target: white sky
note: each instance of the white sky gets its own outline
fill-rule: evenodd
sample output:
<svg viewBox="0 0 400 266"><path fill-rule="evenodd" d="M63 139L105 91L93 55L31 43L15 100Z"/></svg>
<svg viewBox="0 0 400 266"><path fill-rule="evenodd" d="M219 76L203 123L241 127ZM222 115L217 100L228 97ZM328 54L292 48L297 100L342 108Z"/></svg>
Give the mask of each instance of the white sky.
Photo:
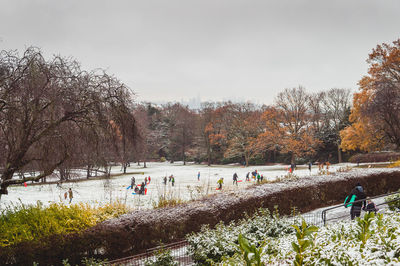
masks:
<svg viewBox="0 0 400 266"><path fill-rule="evenodd" d="M106 1L100 0L58 0L0 0L0 49L17 49L21 51L31 45L40 47L46 55L59 54L73 57L81 63L85 69L104 68L121 80L136 92L139 101L179 101L198 97L202 100L250 100L257 103L271 103L278 92L286 88L302 85L309 91L317 91L335 87L356 89L358 80L367 72L366 60L373 47L383 42L388 43L400 38L400 1L394 0L346 0L334 1L312 0L179 0Z"/></svg>

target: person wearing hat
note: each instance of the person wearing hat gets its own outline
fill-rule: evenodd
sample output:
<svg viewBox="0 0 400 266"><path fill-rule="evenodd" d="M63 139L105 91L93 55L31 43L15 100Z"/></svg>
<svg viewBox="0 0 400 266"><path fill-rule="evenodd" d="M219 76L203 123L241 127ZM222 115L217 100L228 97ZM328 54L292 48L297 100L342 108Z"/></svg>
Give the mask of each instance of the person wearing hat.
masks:
<svg viewBox="0 0 400 266"><path fill-rule="evenodd" d="M366 207L363 208L364 211L368 211L369 213L374 212L376 215L376 213L378 210L378 208L377 208L375 203L369 198L371 197L367 197L367 203Z"/></svg>
<svg viewBox="0 0 400 266"><path fill-rule="evenodd" d="M350 212L351 218L352 221L356 217L360 217L361 211L362 208L363 210L366 206L366 196L362 187L360 183L357 183L355 187L353 188L351 192L346 198L344 203L346 208L350 206L351 206Z"/></svg>

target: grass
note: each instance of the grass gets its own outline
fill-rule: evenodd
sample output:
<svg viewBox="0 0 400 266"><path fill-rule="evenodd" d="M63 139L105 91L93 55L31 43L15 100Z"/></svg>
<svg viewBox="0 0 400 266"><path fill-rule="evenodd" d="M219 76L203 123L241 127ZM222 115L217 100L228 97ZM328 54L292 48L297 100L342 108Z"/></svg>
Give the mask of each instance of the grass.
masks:
<svg viewBox="0 0 400 266"><path fill-rule="evenodd" d="M51 235L76 233L105 220L116 217L128 212L129 210L124 204L117 202L98 207L93 207L87 204L77 204L67 205L55 203L45 208L39 200L35 205L30 205L20 204L10 206L0 212L0 247L10 246L27 241L39 240Z"/></svg>

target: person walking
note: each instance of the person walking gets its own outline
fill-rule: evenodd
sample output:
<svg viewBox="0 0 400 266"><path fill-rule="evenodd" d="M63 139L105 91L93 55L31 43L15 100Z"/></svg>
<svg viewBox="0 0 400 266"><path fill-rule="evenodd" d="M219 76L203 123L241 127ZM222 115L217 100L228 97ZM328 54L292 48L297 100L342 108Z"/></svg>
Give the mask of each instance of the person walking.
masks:
<svg viewBox="0 0 400 266"><path fill-rule="evenodd" d="M246 175L246 179L244 180L249 181L250 181L250 176L249 178L250 173L249 171Z"/></svg>
<svg viewBox="0 0 400 266"><path fill-rule="evenodd" d="M172 174L171 182L172 186L174 186L175 180L174 176Z"/></svg>
<svg viewBox="0 0 400 266"><path fill-rule="evenodd" d="M70 187L68 192L69 198L69 203L71 203L73 198L73 192L71 188Z"/></svg>
<svg viewBox="0 0 400 266"><path fill-rule="evenodd" d="M236 185L234 184L238 185L238 181L237 183L238 179L238 176L236 172L235 172L233 176L233 185Z"/></svg>
<svg viewBox="0 0 400 266"><path fill-rule="evenodd" d="M217 182L218 186L219 184L218 190L222 190L223 180L222 176Z"/></svg>
<svg viewBox="0 0 400 266"><path fill-rule="evenodd" d="M198 182L200 179L200 170L197 175Z"/></svg>
<svg viewBox="0 0 400 266"><path fill-rule="evenodd" d="M296 167L296 166L293 162L290 167L291 170L290 173L293 173Z"/></svg>
<svg viewBox="0 0 400 266"><path fill-rule="evenodd" d="M346 208L350 206L351 206L350 212L351 220L354 220L355 217L360 217L362 207L363 208L365 208L366 204L366 196L362 187L360 183L357 183L355 187L353 188L351 192L346 198L344 202Z"/></svg>
<svg viewBox="0 0 400 266"><path fill-rule="evenodd" d="M133 189L135 185L135 178L136 177L132 176L131 181L131 189Z"/></svg>
<svg viewBox="0 0 400 266"><path fill-rule="evenodd" d="M163 181L164 181L164 185L167 185L167 176L164 176Z"/></svg>
<svg viewBox="0 0 400 266"><path fill-rule="evenodd" d="M312 166L312 162L309 162L308 165L309 172L311 173Z"/></svg>

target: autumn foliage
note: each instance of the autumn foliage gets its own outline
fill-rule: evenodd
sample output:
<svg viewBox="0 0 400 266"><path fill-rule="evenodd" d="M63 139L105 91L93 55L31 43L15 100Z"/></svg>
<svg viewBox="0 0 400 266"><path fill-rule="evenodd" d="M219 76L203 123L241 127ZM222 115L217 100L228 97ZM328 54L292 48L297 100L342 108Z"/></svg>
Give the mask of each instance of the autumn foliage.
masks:
<svg viewBox="0 0 400 266"><path fill-rule="evenodd" d="M342 148L346 150L352 150L359 149L365 151L369 151L378 150L384 148L398 148L400 145L400 38L392 44L383 44L376 47L369 56L368 61L369 65L368 75L364 76L359 82L359 92L354 94L353 103L350 118L352 125L346 128L341 132L342 144Z"/></svg>

